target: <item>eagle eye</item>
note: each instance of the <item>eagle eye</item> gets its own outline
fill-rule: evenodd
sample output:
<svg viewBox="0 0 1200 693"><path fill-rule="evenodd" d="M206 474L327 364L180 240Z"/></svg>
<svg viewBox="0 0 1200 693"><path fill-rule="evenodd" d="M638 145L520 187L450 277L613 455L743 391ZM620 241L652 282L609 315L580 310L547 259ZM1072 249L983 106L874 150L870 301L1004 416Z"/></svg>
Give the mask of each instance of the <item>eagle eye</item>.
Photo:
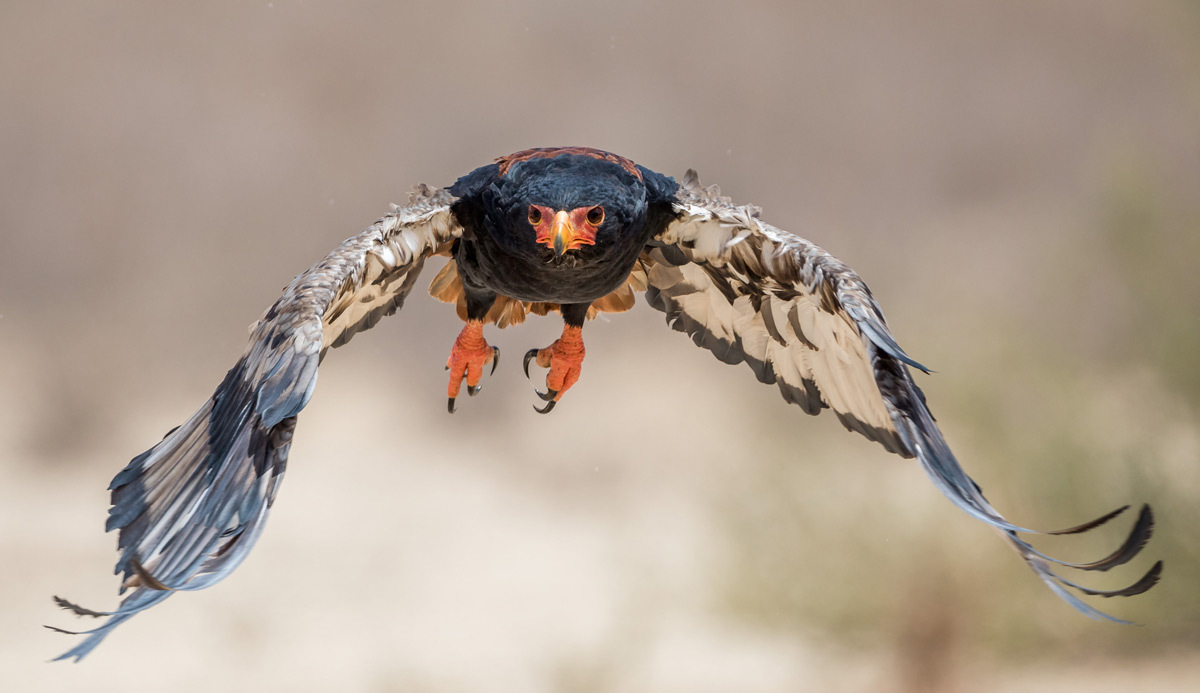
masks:
<svg viewBox="0 0 1200 693"><path fill-rule="evenodd" d="M605 217L605 213L602 206L597 205L588 210L586 218L588 223L593 226L598 226L602 224Z"/></svg>
<svg viewBox="0 0 1200 693"><path fill-rule="evenodd" d="M531 225L536 226L540 224L542 220L542 213L536 206L530 205L528 212L528 221Z"/></svg>

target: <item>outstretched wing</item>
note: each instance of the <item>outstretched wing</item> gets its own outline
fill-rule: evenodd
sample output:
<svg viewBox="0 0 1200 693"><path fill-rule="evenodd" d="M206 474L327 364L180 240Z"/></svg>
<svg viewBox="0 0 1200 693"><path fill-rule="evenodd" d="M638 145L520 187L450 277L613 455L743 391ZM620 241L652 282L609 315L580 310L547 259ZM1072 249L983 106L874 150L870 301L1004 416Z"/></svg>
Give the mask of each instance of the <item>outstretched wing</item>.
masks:
<svg viewBox="0 0 1200 693"><path fill-rule="evenodd" d="M727 363L746 362L761 382L777 385L785 399L813 415L831 408L846 427L905 457L916 457L938 489L963 510L1000 531L1036 573L1059 596L1088 616L1120 621L1089 606L1065 588L1070 587L1089 595L1128 596L1143 593L1157 582L1163 564L1159 561L1131 587L1107 592L1088 589L1068 581L1053 571L1053 564L1085 570L1106 570L1130 561L1144 546L1152 534L1153 517L1149 506L1143 506L1128 539L1116 552L1099 561L1083 564L1060 561L1039 552L1019 535L1037 532L1011 524L992 507L949 449L907 367L928 371L899 348L867 286L854 271L816 245L758 220L758 208L734 205L714 187L703 189L691 170L676 194L676 219L651 241L642 257L648 303L666 313L668 323ZM1070 534L1088 531L1118 516L1127 506L1081 526L1046 534Z"/></svg>
<svg viewBox="0 0 1200 693"><path fill-rule="evenodd" d="M401 307L428 256L445 249L462 231L449 209L453 199L445 190L417 187L408 206L398 207L360 234L349 239L307 271L296 277L252 329L248 348L202 408L152 448L132 460L111 482L112 504L106 530L119 529L119 557L115 572L124 574L121 592L134 588L115 612L94 612L56 597L58 604L81 615L108 617L103 625L87 632L89 637L57 659L82 659L117 625L177 591L201 589L220 581L241 563L260 534L285 469L296 417L313 393L319 363L329 347L337 347Z"/></svg>

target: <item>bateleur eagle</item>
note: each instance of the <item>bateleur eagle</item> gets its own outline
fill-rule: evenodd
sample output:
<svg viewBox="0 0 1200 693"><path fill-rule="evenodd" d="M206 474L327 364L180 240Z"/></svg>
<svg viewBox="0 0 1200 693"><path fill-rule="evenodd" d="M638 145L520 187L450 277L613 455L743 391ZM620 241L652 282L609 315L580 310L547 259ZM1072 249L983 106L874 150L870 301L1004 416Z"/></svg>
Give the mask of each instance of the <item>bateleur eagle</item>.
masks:
<svg viewBox="0 0 1200 693"><path fill-rule="evenodd" d="M417 186L410 199L295 278L252 328L248 348L197 413L119 471L110 484L112 504L106 530L119 529L121 593L131 590L115 612L93 612L56 597L57 604L77 614L108 619L59 659L83 659L114 627L179 590L199 590L220 581L240 564L260 535L286 466L297 417L313 393L321 358L402 306L428 257L450 257L429 288L434 297L454 303L465 325L449 352L448 408L453 413L462 382L475 395L485 369L495 369L500 354L484 340L484 326L520 324L528 314L560 313L564 323L562 336L548 347L529 351L523 360L548 369L541 411L548 413L578 379L585 354L581 327L595 313L628 311L638 290L669 322L725 363L746 363L760 382L777 385L784 399L812 415L829 407L844 425L904 457L915 457L938 489L963 511L996 529L1052 591L1087 616L1119 621L1082 601L1067 588L1103 597L1139 595L1158 582L1162 561L1125 590L1098 591L1071 582L1054 572L1053 566L1105 571L1133 559L1151 537L1153 519L1149 506L1142 506L1127 540L1111 555L1091 563L1066 563L1038 551L1021 536L1035 531L1012 524L992 507L949 449L908 369L927 370L897 345L871 292L854 271L816 245L761 221L756 207L735 205L714 187L702 188L692 170L679 182L616 155L586 147L532 149L504 156L465 175L446 190ZM1045 534L1083 533L1117 517L1128 505L1083 525Z"/></svg>

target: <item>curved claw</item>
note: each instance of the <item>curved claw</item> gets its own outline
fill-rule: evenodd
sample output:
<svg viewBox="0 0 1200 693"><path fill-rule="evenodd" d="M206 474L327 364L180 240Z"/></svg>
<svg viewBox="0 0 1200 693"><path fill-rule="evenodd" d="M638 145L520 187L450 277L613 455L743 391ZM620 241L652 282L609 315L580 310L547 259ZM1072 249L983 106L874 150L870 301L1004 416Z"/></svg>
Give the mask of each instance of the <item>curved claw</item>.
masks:
<svg viewBox="0 0 1200 693"><path fill-rule="evenodd" d="M559 391L550 388L549 387L545 393L539 391L535 389L535 393L541 400L549 402L556 401L557 396L559 395Z"/></svg>
<svg viewBox="0 0 1200 693"><path fill-rule="evenodd" d="M487 344L482 335L483 325L480 320L468 320L456 340L446 363L446 370L450 372L447 388L448 401L446 410L453 415L455 411L455 400L459 396L462 385L465 384L469 396L473 397L482 391L481 380L488 362L491 362L490 374L494 374L499 361L499 348Z"/></svg>
<svg viewBox="0 0 1200 693"><path fill-rule="evenodd" d="M529 371L529 364L537 355L540 349L534 348L526 352L523 359L523 369L527 379L530 378Z"/></svg>
<svg viewBox="0 0 1200 693"><path fill-rule="evenodd" d="M557 400L550 399L544 407L540 409L534 406L534 410L540 414L544 414L548 413L553 410L557 402Z"/></svg>

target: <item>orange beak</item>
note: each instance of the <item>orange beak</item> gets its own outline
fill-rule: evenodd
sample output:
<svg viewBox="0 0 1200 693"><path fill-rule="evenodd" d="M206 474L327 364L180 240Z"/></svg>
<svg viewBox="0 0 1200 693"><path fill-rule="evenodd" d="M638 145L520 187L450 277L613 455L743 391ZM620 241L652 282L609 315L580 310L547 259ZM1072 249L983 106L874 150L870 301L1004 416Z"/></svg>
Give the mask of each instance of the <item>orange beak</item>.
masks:
<svg viewBox="0 0 1200 693"><path fill-rule="evenodd" d="M558 211L553 213L553 218L538 225L537 242L554 250L556 257L561 257L565 252L587 245L595 245L596 228L585 220L590 207L582 207L571 211ZM550 210L543 207L543 218L548 217Z"/></svg>
<svg viewBox="0 0 1200 693"><path fill-rule="evenodd" d="M555 252L556 257L561 256L565 250L571 247L578 247L579 243L571 244L577 240L576 231L571 221L567 212L559 210L556 214L551 226L552 246Z"/></svg>

